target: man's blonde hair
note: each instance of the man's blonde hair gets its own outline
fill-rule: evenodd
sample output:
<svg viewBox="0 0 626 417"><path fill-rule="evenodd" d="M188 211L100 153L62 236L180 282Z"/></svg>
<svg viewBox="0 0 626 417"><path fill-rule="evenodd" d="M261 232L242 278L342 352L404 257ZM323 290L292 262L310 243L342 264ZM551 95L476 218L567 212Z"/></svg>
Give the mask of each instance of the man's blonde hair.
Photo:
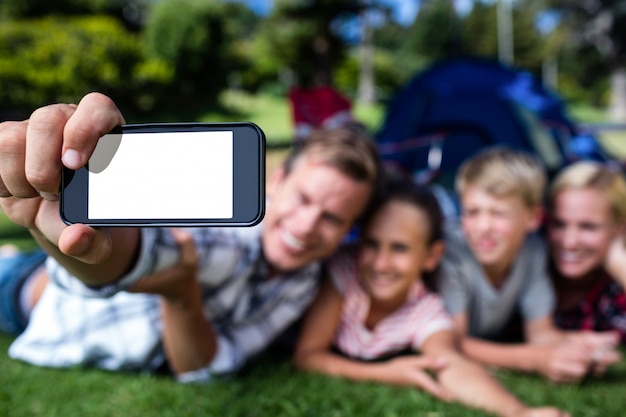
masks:
<svg viewBox="0 0 626 417"><path fill-rule="evenodd" d="M385 177L380 157L374 140L361 126L343 126L343 127L315 130L307 137L294 144L292 151L284 163L284 169L285 175L289 175L297 164L304 160L311 160L331 166L350 178L356 181L365 183L371 187L370 197L366 206L357 223L361 222L369 213L380 193L384 177Z"/></svg>
<svg viewBox="0 0 626 417"><path fill-rule="evenodd" d="M381 163L373 138L360 127L340 127L339 128L314 130L308 137L296 143L284 164L286 174L290 173L294 166L302 159L312 159L329 165L335 168L352 179L374 185L378 183L382 172Z"/></svg>
<svg viewBox="0 0 626 417"><path fill-rule="evenodd" d="M519 196L527 207L532 208L542 204L547 178L543 164L534 156L526 152L502 147L493 147L481 152L464 162L459 169L456 179L455 185L457 193L461 194L470 186L478 187L491 195L500 197L514 195Z"/></svg>
<svg viewBox="0 0 626 417"><path fill-rule="evenodd" d="M591 161L580 161L566 167L556 176L550 188L550 199L549 204L551 209L558 194L566 190L591 188L599 191L603 193L609 201L611 213L613 220L620 224L626 223L626 182L622 175L622 173L610 167L600 163Z"/></svg>

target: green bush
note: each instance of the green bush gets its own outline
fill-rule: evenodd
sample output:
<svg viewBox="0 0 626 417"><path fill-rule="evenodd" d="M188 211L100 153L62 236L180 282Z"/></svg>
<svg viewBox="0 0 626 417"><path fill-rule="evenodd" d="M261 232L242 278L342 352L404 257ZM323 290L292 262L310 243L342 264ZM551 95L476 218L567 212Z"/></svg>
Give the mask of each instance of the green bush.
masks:
<svg viewBox="0 0 626 417"><path fill-rule="evenodd" d="M147 85L167 83L174 74L165 62L144 59L138 38L124 29L120 23L111 17L100 16L84 17L57 17L53 16L40 19L5 21L0 26L0 110L5 112L28 111L43 104L53 102L75 102L89 91L100 91L111 95L121 102L129 102L129 107L141 105L142 97L135 94Z"/></svg>
<svg viewBox="0 0 626 417"><path fill-rule="evenodd" d="M169 87L174 94L187 102L217 98L219 93L227 87L227 77L229 69L231 39L228 35L225 23L229 17L225 13L224 6L218 2L202 0L165 0L154 5L144 32L144 43L147 51L152 57L172 63L175 72L174 81Z"/></svg>

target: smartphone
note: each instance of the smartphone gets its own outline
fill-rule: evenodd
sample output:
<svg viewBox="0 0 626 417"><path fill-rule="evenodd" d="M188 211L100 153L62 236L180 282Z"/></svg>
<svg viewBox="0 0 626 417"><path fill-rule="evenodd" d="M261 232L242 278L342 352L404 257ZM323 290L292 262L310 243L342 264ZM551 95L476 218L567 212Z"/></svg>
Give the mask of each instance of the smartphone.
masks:
<svg viewBox="0 0 626 417"><path fill-rule="evenodd" d="M262 130L252 122L235 123L166 123L122 125L101 137L87 165L79 170L63 170L60 194L60 216L66 224L80 223L95 226L171 226L180 227L219 226L252 226L261 221L265 210L265 136Z"/></svg>

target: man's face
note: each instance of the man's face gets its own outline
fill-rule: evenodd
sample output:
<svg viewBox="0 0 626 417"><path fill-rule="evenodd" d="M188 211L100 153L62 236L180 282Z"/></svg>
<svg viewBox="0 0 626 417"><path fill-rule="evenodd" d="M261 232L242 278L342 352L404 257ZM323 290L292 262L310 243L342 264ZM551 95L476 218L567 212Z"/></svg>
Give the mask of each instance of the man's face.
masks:
<svg viewBox="0 0 626 417"><path fill-rule="evenodd" d="M520 197L515 195L505 196L495 196L488 193L479 187L470 186L462 193L461 200L463 210L462 217L462 226L469 246L481 265L487 270L491 270L506 273L514 261L525 239L527 233L537 228L540 220L540 212L531 210L525 205Z"/></svg>
<svg viewBox="0 0 626 417"><path fill-rule="evenodd" d="M551 253L554 263L560 274L569 279L580 279L602 265L607 255L611 243L618 233L618 228L612 218L609 201L601 191L590 188L586 189L571 189L560 192L555 199L548 230Z"/></svg>
<svg viewBox="0 0 626 417"><path fill-rule="evenodd" d="M364 208L371 193L371 186L363 182L358 182L329 165L303 157L298 160L289 174L285 176L282 168L274 174L268 185L268 195L270 199L264 220L262 243L266 259L272 267L280 271L287 271L296 269L329 256L336 250L353 223Z"/></svg>

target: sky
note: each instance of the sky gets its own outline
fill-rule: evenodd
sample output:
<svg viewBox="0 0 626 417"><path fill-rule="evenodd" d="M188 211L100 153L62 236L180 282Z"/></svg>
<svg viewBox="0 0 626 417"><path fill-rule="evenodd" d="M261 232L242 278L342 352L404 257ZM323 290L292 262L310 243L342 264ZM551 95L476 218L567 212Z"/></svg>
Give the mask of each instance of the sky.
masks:
<svg viewBox="0 0 626 417"><path fill-rule="evenodd" d="M403 25L410 25L413 21L419 9L419 0L380 0L392 7L394 20ZM537 20L537 25L540 30L545 33L549 32L555 27L558 22L558 16L553 13L542 13ZM248 4L252 10L261 15L268 15L273 5L273 0L238 0ZM456 8L459 14L463 15L470 12L475 0L454 0ZM480 0L487 2L494 2L499 0ZM507 0L512 2L517 0Z"/></svg>
<svg viewBox="0 0 626 417"><path fill-rule="evenodd" d="M408 25L412 23L418 10L418 0L383 0L383 2L391 6L395 20L401 24ZM268 14L270 12L273 5L273 0L244 0L252 10L259 14L264 15ZM473 0L455 0L457 10L461 13L467 13L471 8Z"/></svg>

